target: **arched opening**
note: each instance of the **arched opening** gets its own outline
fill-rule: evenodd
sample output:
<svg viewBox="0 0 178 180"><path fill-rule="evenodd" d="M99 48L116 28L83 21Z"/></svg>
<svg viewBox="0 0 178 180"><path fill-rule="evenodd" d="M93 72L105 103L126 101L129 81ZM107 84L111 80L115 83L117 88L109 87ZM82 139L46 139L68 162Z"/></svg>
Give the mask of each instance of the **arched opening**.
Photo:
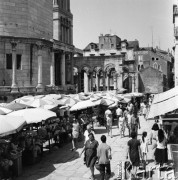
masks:
<svg viewBox="0 0 178 180"><path fill-rule="evenodd" d="M109 77L108 82L108 88L109 86L108 90L114 90L114 84L115 72L116 74L115 68L111 68L109 72L108 79Z"/></svg>

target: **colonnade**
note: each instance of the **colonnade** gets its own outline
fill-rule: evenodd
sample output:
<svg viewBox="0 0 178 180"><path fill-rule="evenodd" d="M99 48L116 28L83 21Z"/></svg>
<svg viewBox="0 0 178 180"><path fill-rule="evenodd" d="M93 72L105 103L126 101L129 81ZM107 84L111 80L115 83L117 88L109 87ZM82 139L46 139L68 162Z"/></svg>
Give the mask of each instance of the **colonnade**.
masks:
<svg viewBox="0 0 178 180"><path fill-rule="evenodd" d="M105 72L99 73L101 72L96 73L95 71L91 72L83 71L82 72L78 72L77 82L74 82L78 84L79 93L81 91L85 92L85 93L94 91L119 90L123 88L125 88L129 91L127 92L138 92L138 75L135 73L131 73L128 75L129 79L128 78L129 84L129 86L127 87L123 87L123 81L124 81L123 77L123 73L116 72L116 71L112 73Z"/></svg>
<svg viewBox="0 0 178 180"><path fill-rule="evenodd" d="M43 82L43 75L46 75L44 74L43 73L43 52L44 44L40 43L42 42L38 42L36 43L37 49L37 57L38 67L37 84L36 88L38 93L39 92L44 91L45 84L44 86ZM16 54L17 55L16 49L18 42L15 41L11 41L12 51L12 79L11 92L18 92L17 74L16 70L17 64ZM57 59L62 62L60 62L60 71L61 73L59 78L61 78L61 86L65 86L66 84L66 63L67 65L65 56L67 52L63 51L60 51L61 55L61 59ZM55 85L55 53L56 53L53 49L49 47L50 51L51 60L50 65L50 87L54 87ZM70 84L74 83L73 82L73 74L71 73L69 78L67 79L70 79ZM67 71L73 72L72 71L72 62L69 63L71 63L70 68L71 66L71 69ZM70 57L71 58L72 58L72 53ZM68 60L71 61L69 60L73 61L71 59Z"/></svg>

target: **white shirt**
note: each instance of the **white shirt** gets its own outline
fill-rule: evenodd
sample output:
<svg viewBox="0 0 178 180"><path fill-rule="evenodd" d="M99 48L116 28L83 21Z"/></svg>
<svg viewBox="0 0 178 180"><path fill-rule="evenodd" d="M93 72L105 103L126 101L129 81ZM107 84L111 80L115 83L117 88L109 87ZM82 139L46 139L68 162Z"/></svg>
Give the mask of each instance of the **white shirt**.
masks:
<svg viewBox="0 0 178 180"><path fill-rule="evenodd" d="M119 116L121 116L123 112L122 113L122 109L119 108L116 110L116 114Z"/></svg>
<svg viewBox="0 0 178 180"><path fill-rule="evenodd" d="M105 111L106 120L107 119L113 118L112 117L112 113L109 109Z"/></svg>

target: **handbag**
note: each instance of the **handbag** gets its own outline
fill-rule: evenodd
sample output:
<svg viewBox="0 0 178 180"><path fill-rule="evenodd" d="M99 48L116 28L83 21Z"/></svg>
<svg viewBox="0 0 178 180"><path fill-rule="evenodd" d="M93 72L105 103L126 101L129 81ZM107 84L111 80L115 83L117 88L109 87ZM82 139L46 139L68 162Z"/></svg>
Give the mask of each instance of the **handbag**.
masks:
<svg viewBox="0 0 178 180"><path fill-rule="evenodd" d="M95 167L99 172L100 170L100 165L98 161L96 161L95 163Z"/></svg>

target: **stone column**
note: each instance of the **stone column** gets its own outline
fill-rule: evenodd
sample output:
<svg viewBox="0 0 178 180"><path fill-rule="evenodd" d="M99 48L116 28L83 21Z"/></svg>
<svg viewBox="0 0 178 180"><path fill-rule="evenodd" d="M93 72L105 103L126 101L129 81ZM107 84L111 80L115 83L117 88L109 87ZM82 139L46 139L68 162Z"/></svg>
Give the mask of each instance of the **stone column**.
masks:
<svg viewBox="0 0 178 180"><path fill-rule="evenodd" d="M132 79L132 92L135 92L135 74L133 74L131 75Z"/></svg>
<svg viewBox="0 0 178 180"><path fill-rule="evenodd" d="M62 79L61 80L62 84L61 82L62 86L65 86L66 82L66 74L65 70L66 72L65 59L65 53L63 50L61 58L61 75Z"/></svg>
<svg viewBox="0 0 178 180"><path fill-rule="evenodd" d="M119 90L123 88L123 74L119 72L117 75L117 87Z"/></svg>
<svg viewBox="0 0 178 180"><path fill-rule="evenodd" d="M139 73L137 71L135 79L135 92L139 92Z"/></svg>
<svg viewBox="0 0 178 180"><path fill-rule="evenodd" d="M16 81L16 73L17 63L16 54L16 50L17 42L13 41L11 42L12 48L12 79L11 92L14 93L18 92L18 87Z"/></svg>
<svg viewBox="0 0 178 180"><path fill-rule="evenodd" d="M105 72L103 72L103 91L107 90L106 89L105 80Z"/></svg>
<svg viewBox="0 0 178 180"><path fill-rule="evenodd" d="M91 92L93 92L93 71L91 74Z"/></svg>
<svg viewBox="0 0 178 180"><path fill-rule="evenodd" d="M73 70L74 62L73 53L70 53L70 57L71 65L71 73L72 71L71 76L71 83L73 86L74 82Z"/></svg>
<svg viewBox="0 0 178 180"><path fill-rule="evenodd" d="M87 93L88 91L88 89L89 81L87 72L84 72L84 92Z"/></svg>
<svg viewBox="0 0 178 180"><path fill-rule="evenodd" d="M106 74L106 90L110 91L109 90L109 76L107 72Z"/></svg>
<svg viewBox="0 0 178 180"><path fill-rule="evenodd" d="M71 28L70 34L71 40L71 45L73 45L73 25L72 23Z"/></svg>
<svg viewBox="0 0 178 180"><path fill-rule="evenodd" d="M117 90L117 76L115 71L113 75L114 86L114 90Z"/></svg>
<svg viewBox="0 0 178 180"><path fill-rule="evenodd" d="M99 78L97 72L96 75L96 91L99 91Z"/></svg>
<svg viewBox="0 0 178 180"><path fill-rule="evenodd" d="M50 86L53 87L55 86L55 69L54 65L55 55L54 51L52 49L51 54L52 56L50 68Z"/></svg>
<svg viewBox="0 0 178 180"><path fill-rule="evenodd" d="M42 62L43 64L42 57L42 50L43 46L41 42L39 42L37 43L38 55L38 83L36 89L37 87L37 92L43 92L44 90L44 88L42 80L43 71L42 70Z"/></svg>
<svg viewBox="0 0 178 180"><path fill-rule="evenodd" d="M81 92L81 72L78 71L78 92Z"/></svg>

